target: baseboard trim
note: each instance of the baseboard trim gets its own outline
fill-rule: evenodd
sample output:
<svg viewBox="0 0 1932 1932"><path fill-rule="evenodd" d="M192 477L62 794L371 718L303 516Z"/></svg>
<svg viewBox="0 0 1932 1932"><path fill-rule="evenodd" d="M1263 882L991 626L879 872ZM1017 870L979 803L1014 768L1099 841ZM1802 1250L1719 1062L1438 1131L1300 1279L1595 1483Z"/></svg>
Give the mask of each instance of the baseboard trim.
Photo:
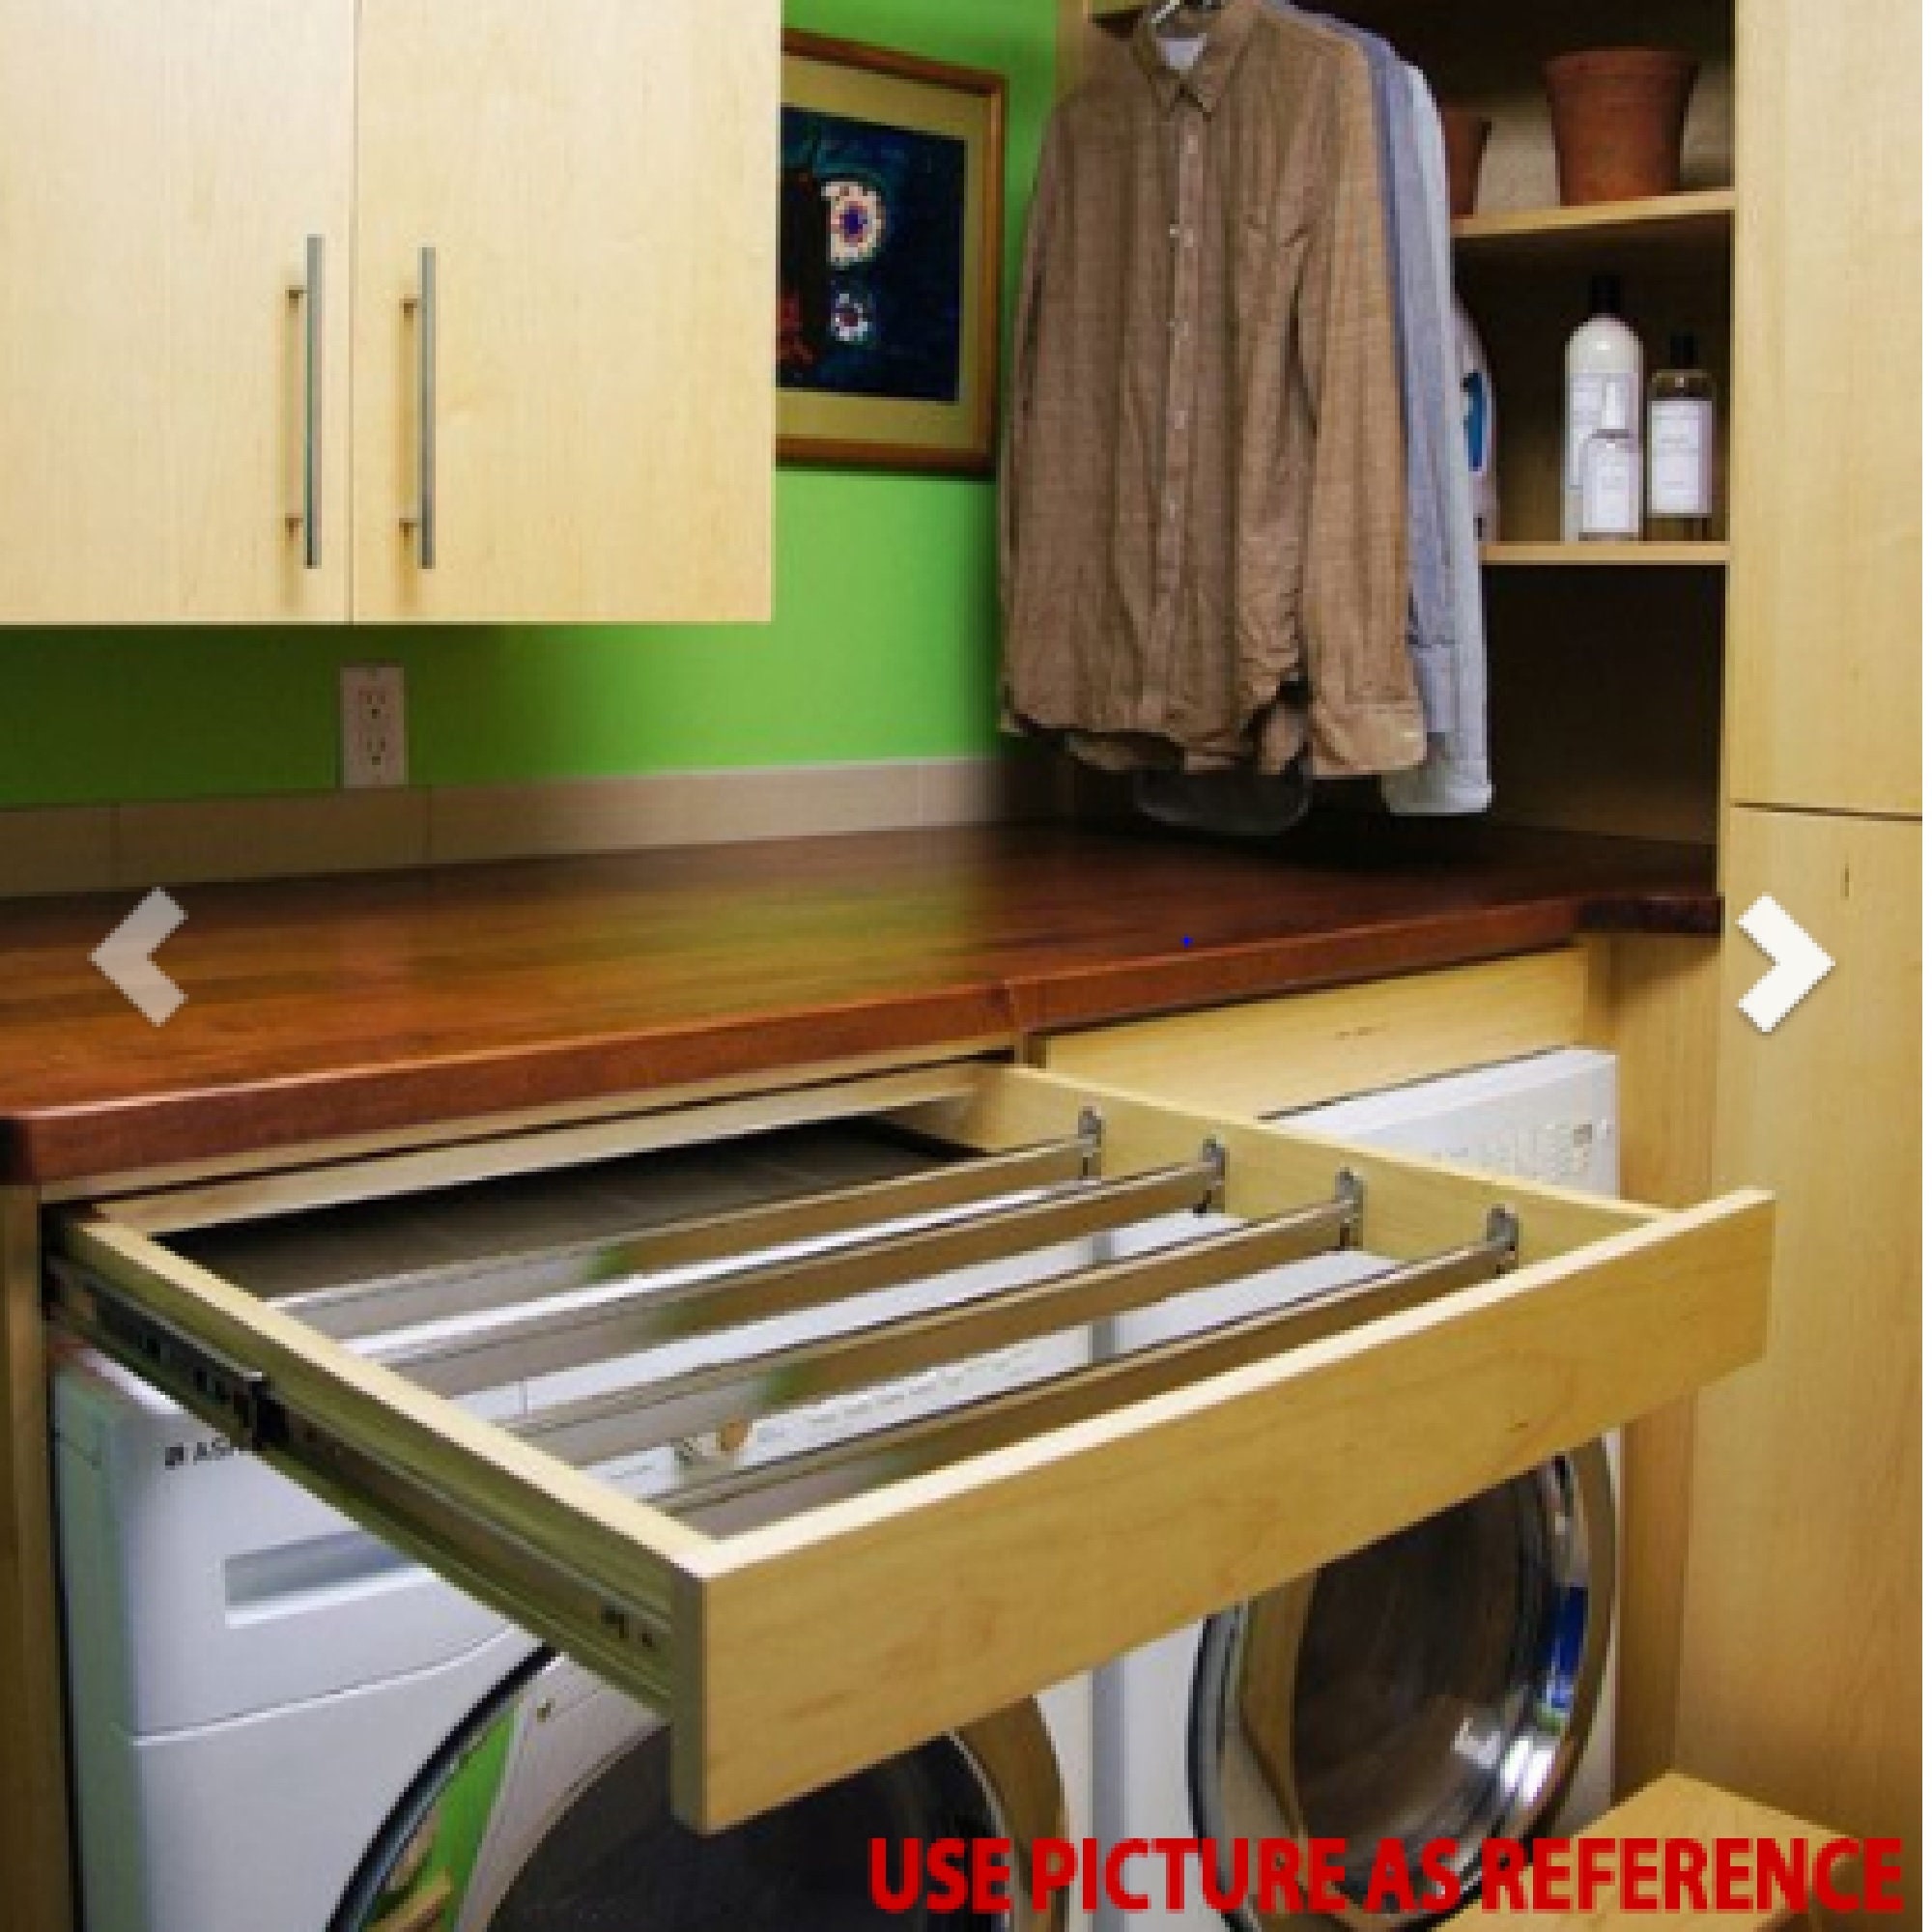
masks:
<svg viewBox="0 0 1932 1932"><path fill-rule="evenodd" d="M1042 815L1052 810L1052 776L1046 762L1023 755L693 772L504 786L413 787L395 791L305 793L254 798L0 810L0 898L259 878L405 869L418 867L994 822Z"/></svg>

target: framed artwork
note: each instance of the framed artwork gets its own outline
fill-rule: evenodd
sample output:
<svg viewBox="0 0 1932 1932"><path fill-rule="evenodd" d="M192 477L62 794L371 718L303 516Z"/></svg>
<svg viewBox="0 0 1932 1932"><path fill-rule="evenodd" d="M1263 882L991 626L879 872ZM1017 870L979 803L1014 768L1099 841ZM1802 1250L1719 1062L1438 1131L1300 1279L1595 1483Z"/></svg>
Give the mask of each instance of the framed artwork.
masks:
<svg viewBox="0 0 1932 1932"><path fill-rule="evenodd" d="M1006 96L1005 76L798 32L784 35L780 183L781 231L777 354L781 460L981 475L993 471L997 436Z"/></svg>

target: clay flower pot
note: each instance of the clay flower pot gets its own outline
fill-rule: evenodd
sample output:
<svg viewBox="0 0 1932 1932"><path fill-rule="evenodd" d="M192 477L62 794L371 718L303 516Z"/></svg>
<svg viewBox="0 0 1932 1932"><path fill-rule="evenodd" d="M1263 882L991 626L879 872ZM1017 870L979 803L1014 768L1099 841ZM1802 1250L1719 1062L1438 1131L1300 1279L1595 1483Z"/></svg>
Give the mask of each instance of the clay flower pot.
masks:
<svg viewBox="0 0 1932 1932"><path fill-rule="evenodd" d="M1470 109L1445 104L1440 108L1447 156L1447 167L1452 217L1461 219L1473 214L1477 207L1480 173L1484 155L1492 128L1492 122Z"/></svg>
<svg viewBox="0 0 1932 1932"><path fill-rule="evenodd" d="M1567 205L1671 194L1680 188L1684 131L1699 64L1691 55L1635 48L1572 53L1547 61L1544 71L1552 115L1562 201Z"/></svg>

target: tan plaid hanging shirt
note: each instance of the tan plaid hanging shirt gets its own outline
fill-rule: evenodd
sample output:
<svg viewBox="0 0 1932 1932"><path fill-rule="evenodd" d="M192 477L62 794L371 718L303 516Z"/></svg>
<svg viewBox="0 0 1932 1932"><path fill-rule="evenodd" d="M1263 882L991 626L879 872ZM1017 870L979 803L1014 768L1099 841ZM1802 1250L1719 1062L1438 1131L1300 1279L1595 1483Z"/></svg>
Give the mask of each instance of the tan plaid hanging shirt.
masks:
<svg viewBox="0 0 1932 1932"><path fill-rule="evenodd" d="M1242 0L1228 0L1191 70L1170 70L1145 23L1058 112L1044 147L1019 295L1003 496L1004 703L1009 726L1060 734L1099 764L1282 769L1310 743L1318 774L1339 776L1400 770L1422 760L1425 730L1406 644L1406 501L1399 389L1372 77L1365 56L1338 37Z"/></svg>

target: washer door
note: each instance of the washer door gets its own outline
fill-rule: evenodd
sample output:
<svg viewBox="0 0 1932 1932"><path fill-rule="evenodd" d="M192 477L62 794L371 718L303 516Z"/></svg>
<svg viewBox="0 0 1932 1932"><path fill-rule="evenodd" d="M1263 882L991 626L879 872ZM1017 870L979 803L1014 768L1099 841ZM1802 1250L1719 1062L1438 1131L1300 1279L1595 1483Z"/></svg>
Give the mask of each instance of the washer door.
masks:
<svg viewBox="0 0 1932 1932"><path fill-rule="evenodd" d="M1529 1836L1555 1812L1588 1734L1606 1669L1616 1573L1614 1501L1606 1451L1596 1443L1462 1504L1208 1624L1203 1636L1191 1716L1190 1771L1198 1833L1226 1846L1243 1838L1317 1838L1347 1841L1347 1923L1386 1929L1431 1917L1362 1910L1378 1841L1400 1839L1419 1889L1423 1845L1453 1839L1465 1897L1478 1880L1483 1838ZM1296 1922L1249 1907L1229 1917L1239 1932ZM1224 1851L1223 1891L1235 1875Z"/></svg>
<svg viewBox="0 0 1932 1932"><path fill-rule="evenodd" d="M459 1728L402 1802L343 1897L328 1932L864 1932L864 1928L1000 1928L1000 1932L1063 1932L1063 1913L1035 1914L1017 1898L1011 1915L888 1913L870 1901L871 1841L957 1837L1000 1837L1023 1845L1065 1831L1058 1766L1038 1707L1027 1702L724 1833L704 1838L683 1828L669 1812L669 1730L659 1719L574 1665L541 1653Z"/></svg>

